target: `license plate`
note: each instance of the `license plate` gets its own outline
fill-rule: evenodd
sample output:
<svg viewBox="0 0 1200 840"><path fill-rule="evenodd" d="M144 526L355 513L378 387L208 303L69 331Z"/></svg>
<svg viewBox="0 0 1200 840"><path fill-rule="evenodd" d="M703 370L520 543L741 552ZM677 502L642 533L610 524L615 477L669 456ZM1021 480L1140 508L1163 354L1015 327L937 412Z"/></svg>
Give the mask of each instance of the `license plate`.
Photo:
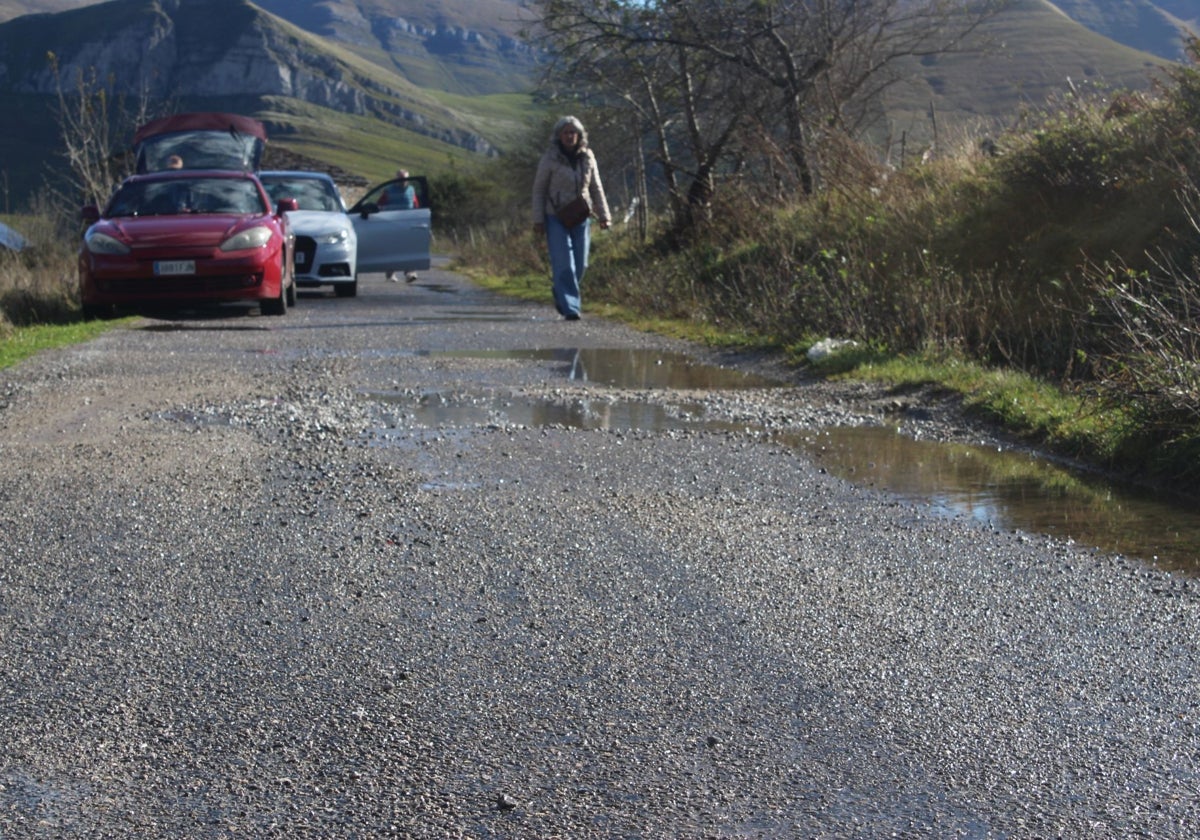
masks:
<svg viewBox="0 0 1200 840"><path fill-rule="evenodd" d="M306 260L306 254L302 252L296 252L294 256L294 263L299 266L300 265L304 265Z"/></svg>
<svg viewBox="0 0 1200 840"><path fill-rule="evenodd" d="M160 276L195 275L195 264L194 260L176 260L174 261L156 261L154 265L154 270L156 275Z"/></svg>

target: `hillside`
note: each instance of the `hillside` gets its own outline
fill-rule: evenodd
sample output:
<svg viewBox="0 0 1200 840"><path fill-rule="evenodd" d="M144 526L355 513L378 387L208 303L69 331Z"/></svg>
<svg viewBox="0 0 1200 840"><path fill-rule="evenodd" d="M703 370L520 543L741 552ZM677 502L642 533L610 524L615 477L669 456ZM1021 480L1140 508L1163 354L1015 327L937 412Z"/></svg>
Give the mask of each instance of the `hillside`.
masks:
<svg viewBox="0 0 1200 840"><path fill-rule="evenodd" d="M894 143L904 134L911 143L910 150L928 145L939 132L938 140L943 146L965 131L976 134L999 131L1014 124L1027 109L1039 109L1073 91L1106 93L1116 90L1145 89L1168 62L1160 57L1125 46L1092 31L1068 17L1047 0L1016 0L1012 8L989 23L980 34L981 41L973 51L925 59L909 68L908 78L888 93L889 132Z"/></svg>
<svg viewBox="0 0 1200 840"><path fill-rule="evenodd" d="M241 110L266 120L275 144L373 179L393 170L397 162L426 171L497 154L529 118L532 106L526 93L536 72L535 55L520 39L529 14L521 0L246 0L116 0L100 5L88 0L0 0L0 16L18 14L0 25L0 104L25 116L0 135L0 172L8 195L21 197L40 184L56 159L47 138L57 136L53 113L60 79L71 89L79 77L110 80L113 92L133 100L146 95L159 107ZM1020 0L987 28L986 46L913 64L887 95L884 133L914 151L963 129L992 131L1076 85L1102 90L1145 87L1163 61L1160 49L1179 49L1181 28L1198 13L1188 0ZM1146 44L1147 53L1117 42L1097 30ZM58 79L45 56L57 56Z"/></svg>
<svg viewBox="0 0 1200 840"><path fill-rule="evenodd" d="M520 0L374 0L258 0L256 7L402 76L419 86L465 95L525 92L536 60L534 53L521 39L522 30L532 17ZM0 0L0 23L26 14L59 12L98 4L104 0Z"/></svg>
<svg viewBox="0 0 1200 840"><path fill-rule="evenodd" d="M1200 31L1200 5L1194 0L1053 0L1053 4L1069 17L1090 30L1127 46L1174 61L1185 59L1184 44L1187 33Z"/></svg>
<svg viewBox="0 0 1200 840"><path fill-rule="evenodd" d="M499 142L521 122L521 101L457 96L417 85L401 74L373 62L331 40L306 31L242 0L116 0L51 15L24 16L0 25L0 102L31 116L0 138L0 159L31 164L3 172L14 194L37 183L51 161L46 132L54 137L53 122L45 115L55 107L59 86L72 91L81 79L102 79L114 98L172 103L172 110L194 108L239 110L265 119L274 142L290 146L364 175L378 177L393 171L399 159L411 168L425 170L450 160L495 156ZM46 58L55 55L58 71Z"/></svg>
<svg viewBox="0 0 1200 840"><path fill-rule="evenodd" d="M522 39L522 29L532 17L520 0L442 0L436 3L407 0L258 0L258 6L309 31L324 36L371 61L403 75L416 85L467 95L526 91L535 65L535 54Z"/></svg>
<svg viewBox="0 0 1200 840"><path fill-rule="evenodd" d="M258 6L311 32L337 40L385 63L389 62L419 84L438 86L466 84L497 85L497 78L509 79L509 68L491 58L479 58L491 49L523 65L526 59L520 44L522 26L530 14L519 0L264 0ZM1200 4L1194 0L1046 0L1066 16L1090 30L1126 46L1173 61L1183 59L1182 46L1187 32L1200 32ZM0 22L31 13L57 12L98 3L105 0L0 0ZM491 73L473 73L467 68L477 62L488 67Z"/></svg>

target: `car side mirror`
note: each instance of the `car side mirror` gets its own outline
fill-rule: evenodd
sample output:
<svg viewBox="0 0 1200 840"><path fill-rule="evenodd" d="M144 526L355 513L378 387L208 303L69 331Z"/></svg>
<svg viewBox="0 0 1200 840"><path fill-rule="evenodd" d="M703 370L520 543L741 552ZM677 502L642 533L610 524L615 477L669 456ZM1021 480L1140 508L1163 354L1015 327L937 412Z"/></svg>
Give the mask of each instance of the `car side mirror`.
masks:
<svg viewBox="0 0 1200 840"><path fill-rule="evenodd" d="M360 216L364 219L368 218L371 214L379 212L379 205L373 202L368 202L363 204L359 205Z"/></svg>
<svg viewBox="0 0 1200 840"><path fill-rule="evenodd" d="M281 215L285 213L298 210L298 203L296 199L288 197L289 198L281 198L278 203L277 215Z"/></svg>
<svg viewBox="0 0 1200 840"><path fill-rule="evenodd" d="M81 208L80 217L84 223L90 225L96 223L100 218L100 212L98 207L94 205L87 205Z"/></svg>

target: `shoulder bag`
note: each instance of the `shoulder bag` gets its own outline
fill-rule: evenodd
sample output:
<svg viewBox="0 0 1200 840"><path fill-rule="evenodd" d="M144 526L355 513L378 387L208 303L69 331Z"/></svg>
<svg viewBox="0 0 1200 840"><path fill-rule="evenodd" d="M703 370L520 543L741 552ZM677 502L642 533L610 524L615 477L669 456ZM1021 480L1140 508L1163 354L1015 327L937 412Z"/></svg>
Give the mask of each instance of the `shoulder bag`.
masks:
<svg viewBox="0 0 1200 840"><path fill-rule="evenodd" d="M557 211L557 218L568 228L572 228L584 222L591 215L591 209L584 197L580 196L575 198Z"/></svg>

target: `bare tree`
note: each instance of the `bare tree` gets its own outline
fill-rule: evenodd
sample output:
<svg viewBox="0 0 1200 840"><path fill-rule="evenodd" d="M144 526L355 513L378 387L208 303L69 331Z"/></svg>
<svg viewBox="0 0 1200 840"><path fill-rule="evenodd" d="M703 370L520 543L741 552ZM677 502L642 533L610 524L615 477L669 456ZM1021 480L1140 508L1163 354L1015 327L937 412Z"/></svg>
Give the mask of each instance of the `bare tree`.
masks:
<svg viewBox="0 0 1200 840"><path fill-rule="evenodd" d="M554 62L551 67L555 80L602 98L607 94L645 112L651 130L657 132L660 162L671 172L664 140L682 137L689 152L692 179L687 204L703 203L711 194L712 174L726 156L740 155L736 128L751 118L784 147L799 191L809 195L818 187L818 151L824 137L835 131L851 137L861 132L870 116L878 114L881 95L901 78L899 68L913 59L969 48L981 24L1007 5L1009 0L633 0L540 0L536 5ZM672 135L669 127L679 123L680 135Z"/></svg>
<svg viewBox="0 0 1200 840"><path fill-rule="evenodd" d="M123 96L114 97L108 85L103 84L94 72L90 75L80 73L67 90L60 76L57 58L52 52L47 57L56 80L58 103L57 118L68 171L62 173L68 206L82 204L103 204L115 185L128 173L121 168L121 153L128 150L117 148L114 137L132 133L133 128L147 120L149 113L148 97L142 95L131 109Z"/></svg>
<svg viewBox="0 0 1200 840"><path fill-rule="evenodd" d="M648 7L618 3L585 3L574 0L548 0L542 3L542 26L552 59L543 85L548 91L562 88L564 93L599 110L613 110L633 115L613 122L633 127L649 146L651 161L663 182L672 214L686 224L698 213L705 214L716 188L717 171L736 139L738 126L744 123L755 99L739 88L735 77L718 58L671 41L661 28L671 22Z"/></svg>

